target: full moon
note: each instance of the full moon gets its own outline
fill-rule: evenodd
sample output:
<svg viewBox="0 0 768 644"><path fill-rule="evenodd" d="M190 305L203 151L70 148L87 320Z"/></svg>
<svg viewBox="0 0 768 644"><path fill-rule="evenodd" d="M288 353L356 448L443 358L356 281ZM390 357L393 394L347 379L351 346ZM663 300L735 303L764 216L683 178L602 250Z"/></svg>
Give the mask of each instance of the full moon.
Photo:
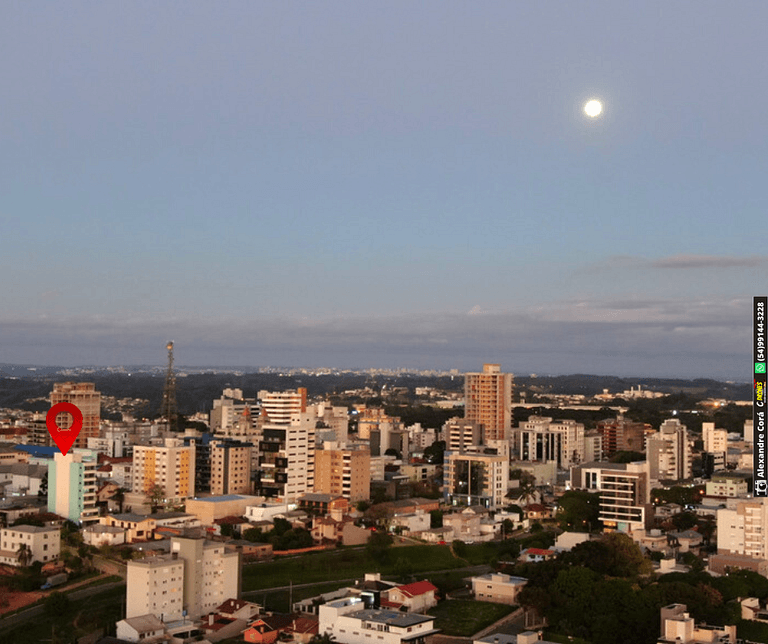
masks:
<svg viewBox="0 0 768 644"><path fill-rule="evenodd" d="M602 113L602 105L600 101L595 99L592 99L587 102L584 107L584 111L586 115L592 118L596 118L598 116Z"/></svg>

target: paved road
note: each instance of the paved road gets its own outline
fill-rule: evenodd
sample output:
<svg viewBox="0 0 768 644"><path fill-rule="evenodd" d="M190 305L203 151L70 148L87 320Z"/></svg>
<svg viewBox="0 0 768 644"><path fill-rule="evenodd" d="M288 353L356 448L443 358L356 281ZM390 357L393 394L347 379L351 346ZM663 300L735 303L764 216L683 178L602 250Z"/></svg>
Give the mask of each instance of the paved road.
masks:
<svg viewBox="0 0 768 644"><path fill-rule="evenodd" d="M13 615L0 619L0 631L13 628L43 614L45 609L44 605L36 605ZM113 582L84 588L66 593L69 598L73 600L77 600L93 596L120 586L125 586L125 582Z"/></svg>

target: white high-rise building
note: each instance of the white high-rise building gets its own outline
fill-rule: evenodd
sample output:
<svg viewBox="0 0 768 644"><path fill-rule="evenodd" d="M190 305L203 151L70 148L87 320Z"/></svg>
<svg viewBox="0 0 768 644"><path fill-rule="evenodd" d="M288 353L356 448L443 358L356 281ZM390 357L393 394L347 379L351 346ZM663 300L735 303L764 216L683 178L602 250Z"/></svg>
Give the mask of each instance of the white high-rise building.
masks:
<svg viewBox="0 0 768 644"><path fill-rule="evenodd" d="M728 438L726 429L715 429L715 422L702 422L702 435L704 447L704 451L711 453L718 453L725 454L727 451L727 440Z"/></svg>
<svg viewBox="0 0 768 644"><path fill-rule="evenodd" d="M526 422L521 422L516 431L520 459L525 461L556 462L558 468L567 469L572 465L583 462L585 453L585 430L584 425L573 420L554 421L548 417L532 417Z"/></svg>
<svg viewBox="0 0 768 644"><path fill-rule="evenodd" d="M96 505L97 482L96 475L98 464L96 452L85 449L72 449L65 455L59 452L55 453L53 461L49 466L48 477L48 511L57 514L77 523L98 522L98 509Z"/></svg>
<svg viewBox="0 0 768 644"><path fill-rule="evenodd" d="M317 417L313 411L307 411L307 393L305 388L287 392L260 392L261 408L261 438L259 442L259 463L256 486L258 494L286 503L295 502L299 496L314 491L315 432Z"/></svg>

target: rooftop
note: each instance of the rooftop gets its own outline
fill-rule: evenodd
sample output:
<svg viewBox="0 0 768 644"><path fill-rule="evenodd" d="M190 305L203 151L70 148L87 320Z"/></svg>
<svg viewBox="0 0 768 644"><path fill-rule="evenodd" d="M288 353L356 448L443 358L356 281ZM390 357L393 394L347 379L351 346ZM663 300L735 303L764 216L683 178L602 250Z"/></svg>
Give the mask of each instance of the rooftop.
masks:
<svg viewBox="0 0 768 644"><path fill-rule="evenodd" d="M404 628L427 622L431 622L435 619L433 616L410 613L405 613L397 611L377 609L364 609L351 615L361 620L384 624Z"/></svg>

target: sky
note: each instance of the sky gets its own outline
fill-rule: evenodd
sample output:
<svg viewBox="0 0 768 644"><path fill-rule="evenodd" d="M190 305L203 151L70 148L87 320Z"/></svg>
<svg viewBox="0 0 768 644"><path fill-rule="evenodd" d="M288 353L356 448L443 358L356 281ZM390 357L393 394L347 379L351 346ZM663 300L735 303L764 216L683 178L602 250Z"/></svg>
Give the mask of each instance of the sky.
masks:
<svg viewBox="0 0 768 644"><path fill-rule="evenodd" d="M751 379L751 297L768 293L765 207L768 188L768 51L766 2L457 2L449 0L410 2L94 2L36 3L0 1L0 363L79 365L164 364L166 342L174 339L176 364L479 370L484 362L500 362L505 372ZM603 115L591 120L581 109L591 97L603 101Z"/></svg>

